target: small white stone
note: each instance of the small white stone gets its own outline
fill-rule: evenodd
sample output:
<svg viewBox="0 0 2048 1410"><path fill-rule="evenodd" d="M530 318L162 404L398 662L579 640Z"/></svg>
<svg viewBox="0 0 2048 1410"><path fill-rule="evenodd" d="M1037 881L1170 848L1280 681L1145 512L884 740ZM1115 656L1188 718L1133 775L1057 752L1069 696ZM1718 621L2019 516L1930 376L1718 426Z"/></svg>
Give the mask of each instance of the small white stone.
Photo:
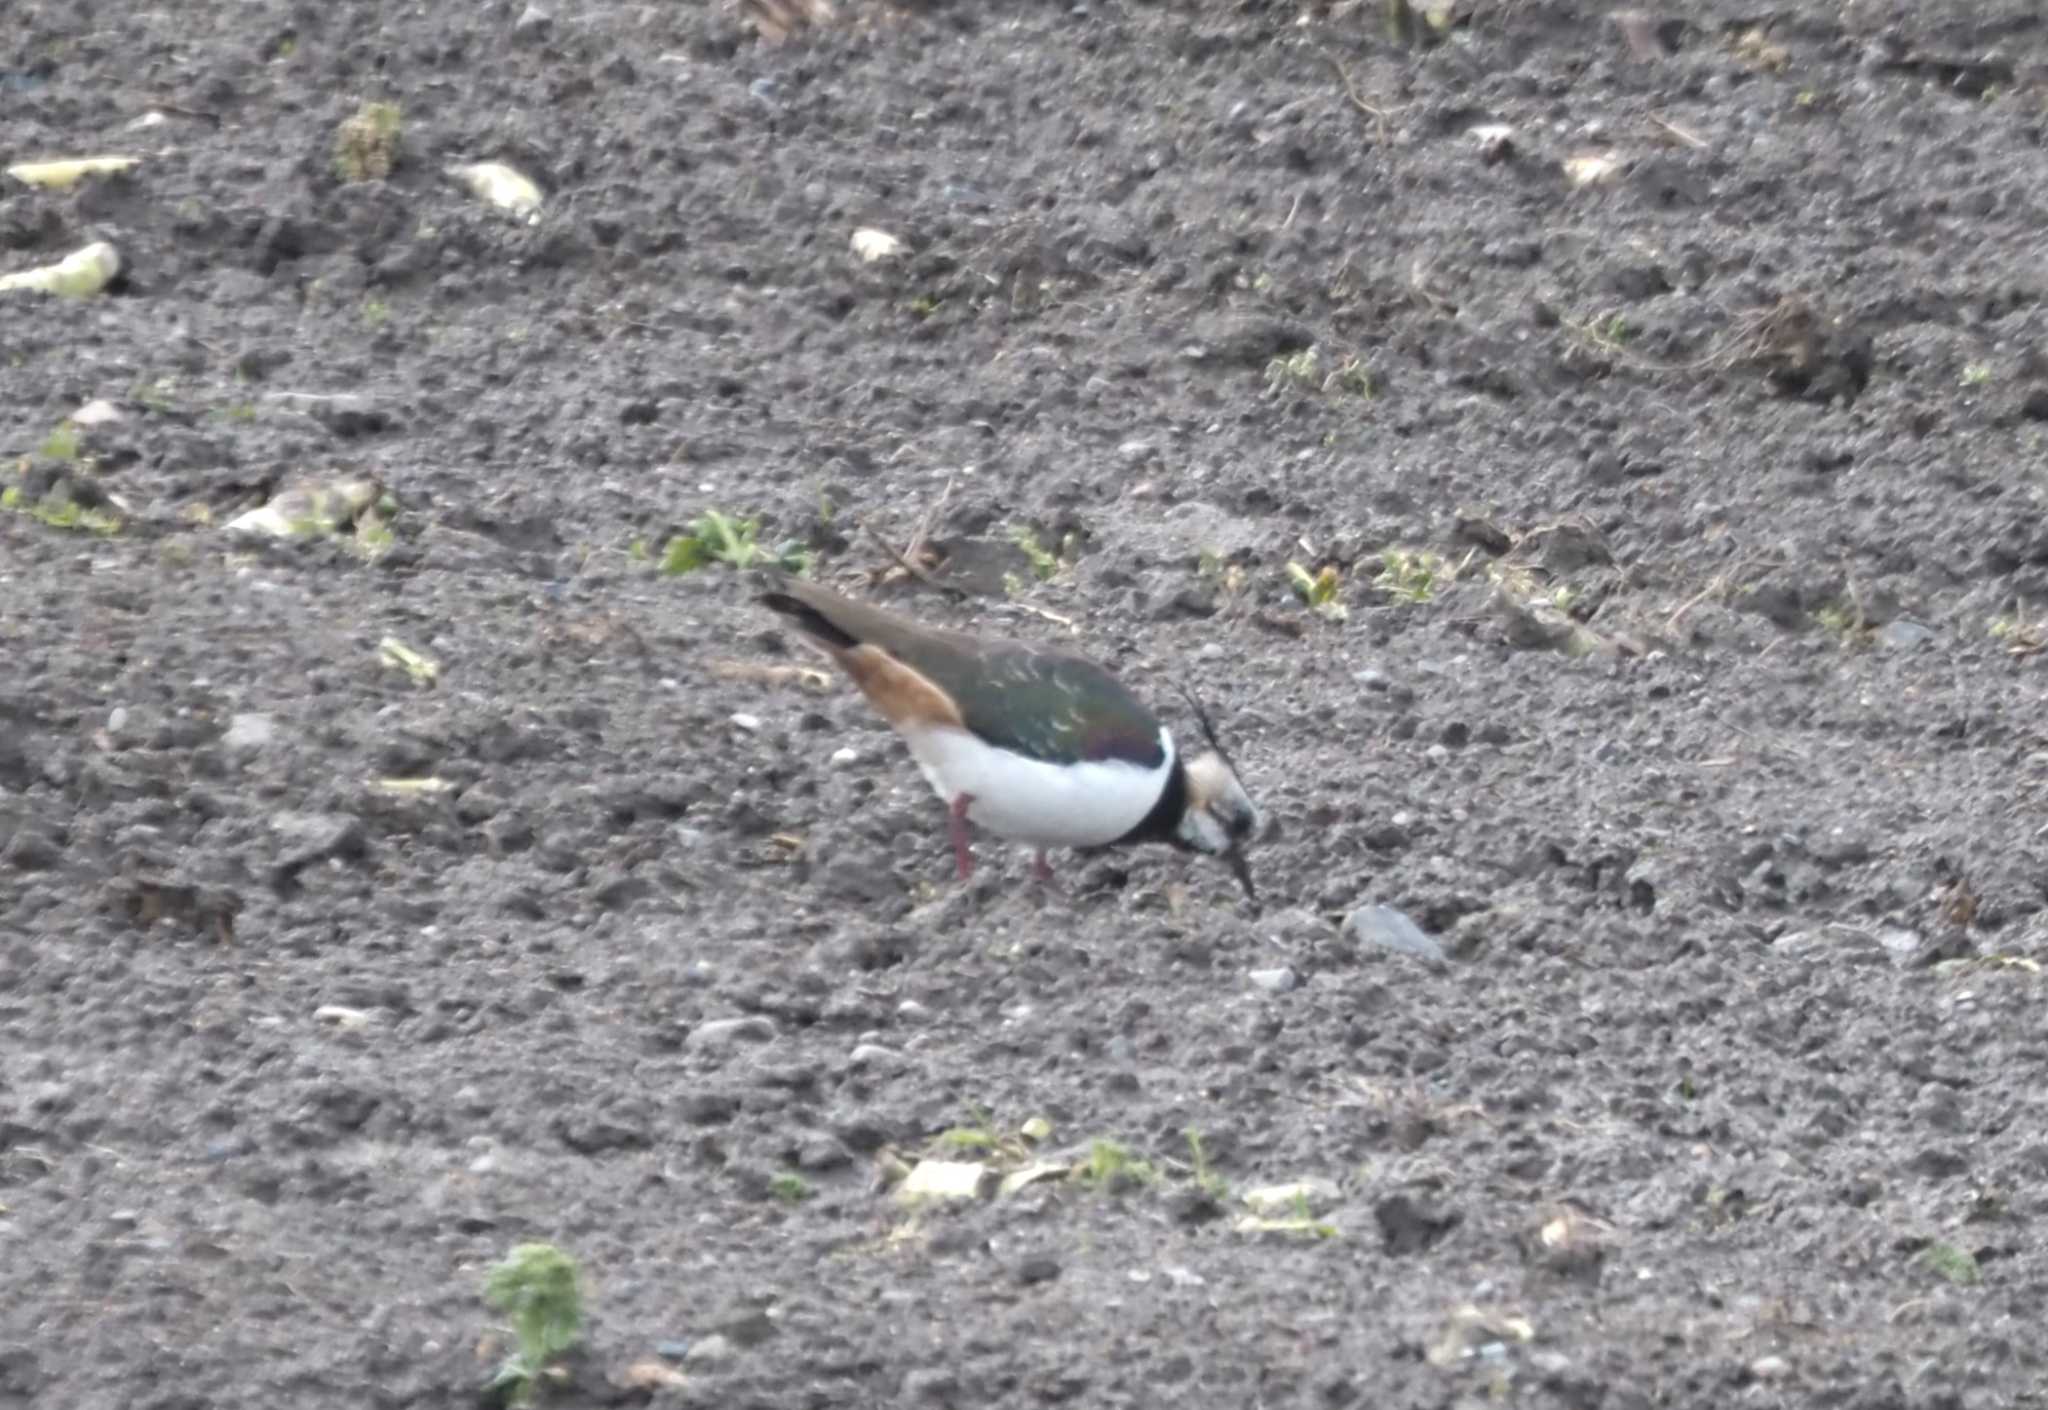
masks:
<svg viewBox="0 0 2048 1410"><path fill-rule="evenodd" d="M846 767L858 762L860 756L857 750L850 747L842 747L834 752L830 757L829 762L836 767Z"/></svg>
<svg viewBox="0 0 2048 1410"><path fill-rule="evenodd" d="M905 1056L896 1050L877 1043L862 1043L856 1045L849 1056L849 1063L855 1067L872 1067L887 1071L899 1071L908 1065Z"/></svg>
<svg viewBox="0 0 2048 1410"><path fill-rule="evenodd" d="M744 732L751 733L757 732L763 727L763 722L760 717L747 712L740 712L732 715L729 720L734 727Z"/></svg>
<svg viewBox="0 0 2048 1410"><path fill-rule="evenodd" d="M915 999L904 999L897 1005L897 1015L901 1020L911 1023L929 1023L934 1016L932 1009Z"/></svg>
<svg viewBox="0 0 2048 1410"><path fill-rule="evenodd" d="M123 731L128 721L128 712L125 706L117 706L109 712L106 725L108 732L117 735Z"/></svg>
<svg viewBox="0 0 2048 1410"><path fill-rule="evenodd" d="M864 227L854 231L850 242L852 250L863 262L873 263L893 258L903 253L903 242L887 232L870 227Z"/></svg>

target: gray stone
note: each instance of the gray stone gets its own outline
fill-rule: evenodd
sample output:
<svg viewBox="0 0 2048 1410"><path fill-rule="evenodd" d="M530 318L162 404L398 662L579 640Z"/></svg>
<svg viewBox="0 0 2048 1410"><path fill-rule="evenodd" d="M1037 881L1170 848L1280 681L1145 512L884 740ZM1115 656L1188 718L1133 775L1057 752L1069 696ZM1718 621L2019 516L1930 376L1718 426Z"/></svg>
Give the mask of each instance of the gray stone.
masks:
<svg viewBox="0 0 2048 1410"><path fill-rule="evenodd" d="M1018 1282L1027 1286L1050 1281L1058 1277L1062 1268L1056 1257L1042 1254L1024 1257L1016 1266L1015 1275Z"/></svg>
<svg viewBox="0 0 2048 1410"><path fill-rule="evenodd" d="M778 1035L775 1023L765 1016L752 1016L710 1020L695 1026L685 1040L685 1049L692 1050L728 1046L743 1042L756 1043L772 1042Z"/></svg>
<svg viewBox="0 0 2048 1410"><path fill-rule="evenodd" d="M871 1067L888 1072L902 1071L909 1064L904 1055L896 1050L877 1043L861 1043L854 1048L849 1056L849 1063L855 1067Z"/></svg>
<svg viewBox="0 0 2048 1410"><path fill-rule="evenodd" d="M308 865L332 858L356 856L363 850L364 837L360 820L348 814L315 814L285 813L273 817L271 826L279 841L279 853L275 863L275 874L279 879L289 878Z"/></svg>
<svg viewBox="0 0 2048 1410"><path fill-rule="evenodd" d="M729 1091L700 1089L684 1094L679 1100L680 1115L688 1124L701 1126L721 1124L731 1119L740 1109L739 1097Z"/></svg>
<svg viewBox="0 0 2048 1410"><path fill-rule="evenodd" d="M719 1334L713 1334L701 1338L690 1344L682 1359L684 1364L701 1368L726 1365L734 1359L736 1349L728 1338Z"/></svg>
<svg viewBox="0 0 2048 1410"><path fill-rule="evenodd" d="M1434 964L1444 964L1447 957L1441 945L1402 911L1382 904L1375 904L1353 911L1345 921L1344 932L1362 947L1375 947L1415 956Z"/></svg>
<svg viewBox="0 0 2048 1410"><path fill-rule="evenodd" d="M62 850L53 836L39 829L25 826L15 833L7 852L7 860L15 869L23 871L41 871L56 867L62 859Z"/></svg>
<svg viewBox="0 0 2048 1410"><path fill-rule="evenodd" d="M513 37L520 42L535 42L545 38L553 27L553 16L549 11L536 4L528 4L513 24Z"/></svg>
<svg viewBox="0 0 2048 1410"><path fill-rule="evenodd" d="M1919 646L1933 639L1936 633L1924 624L1901 618L1887 623L1877 633L1877 642L1887 650L1908 650Z"/></svg>
<svg viewBox="0 0 2048 1410"><path fill-rule="evenodd" d="M1251 970L1248 975L1250 982L1256 987L1270 993L1286 993L1296 988L1299 982L1298 976L1292 968L1283 966L1278 968Z"/></svg>
<svg viewBox="0 0 2048 1410"><path fill-rule="evenodd" d="M277 725L272 717L264 713L245 712L232 715L222 740L223 746L232 753L248 753L262 750L275 742L277 735Z"/></svg>
<svg viewBox="0 0 2048 1410"><path fill-rule="evenodd" d="M942 1368L918 1368L907 1373L902 1381L901 1400L908 1404L951 1404L956 1400L960 1389L958 1378L952 1371Z"/></svg>

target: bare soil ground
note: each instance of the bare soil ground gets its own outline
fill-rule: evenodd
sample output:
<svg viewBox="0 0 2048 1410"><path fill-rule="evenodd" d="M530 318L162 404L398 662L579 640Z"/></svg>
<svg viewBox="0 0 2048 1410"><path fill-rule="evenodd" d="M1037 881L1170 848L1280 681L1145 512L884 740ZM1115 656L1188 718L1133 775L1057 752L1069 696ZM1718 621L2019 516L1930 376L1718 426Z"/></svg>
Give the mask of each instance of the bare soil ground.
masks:
<svg viewBox="0 0 2048 1410"><path fill-rule="evenodd" d="M0 157L140 155L129 174L0 193L0 270L111 240L126 270L98 299L0 298L0 1014L0 1404L63 1407L445 1406L470 1400L496 1357L481 1276L513 1243L552 1240L584 1268L589 1335L558 1402L704 1405L2010 1406L2044 1400L2048 1135L2044 458L2045 21L2034 3L1691 6L1625 17L1570 3L1461 4L1450 33L1395 43L1380 5L845 5L773 45L738 11L697 3L91 5L15 0L0 48ZM1000 846L956 887L939 805L855 694L778 668L809 664L726 565L664 577L650 559L713 507L808 547L820 577L939 621L1082 645L1166 706L1179 679L1208 697L1268 818L1254 912L1221 868L1157 850L1073 860L1051 896ZM988 1133L1011 1160L1032 1117L1051 1123L1033 1159L1119 1145L1150 1169L913 1214L876 1177L954 1128ZM399 507L378 533L247 542L225 521L306 476L376 478ZM369 100L403 112L389 178L344 181L336 133ZM537 224L507 218L442 175L482 159L523 169L547 196ZM1342 922L1375 902L1402 910L1444 947L1442 965L1371 945ZM1242 1230L1245 1190L1313 1177L1304 1229ZM961 601L887 570L917 540L930 567L990 589ZM1342 620L1295 595L1287 564L1334 572ZM848 243L865 226L902 239L902 256L866 265ZM430 684L379 657L387 636L439 664ZM94 398L119 419L60 432Z"/></svg>

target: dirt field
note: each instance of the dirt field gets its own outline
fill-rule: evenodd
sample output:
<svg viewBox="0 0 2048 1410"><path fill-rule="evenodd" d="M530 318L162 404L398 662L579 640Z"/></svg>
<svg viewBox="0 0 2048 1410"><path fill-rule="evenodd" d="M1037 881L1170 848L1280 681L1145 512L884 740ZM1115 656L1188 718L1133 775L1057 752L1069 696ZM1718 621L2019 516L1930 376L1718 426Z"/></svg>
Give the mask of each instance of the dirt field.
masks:
<svg viewBox="0 0 2048 1410"><path fill-rule="evenodd" d="M2048 1401L2048 1114L2044 464L2048 22L2024 2L1605 8L1483 0L1397 44L1382 6L868 4L771 45L736 9L674 3L93 5L15 0L0 57L0 161L126 153L142 164L58 191L0 179L0 273L111 241L125 269L96 299L0 298L0 1066L0 1407L301 1407L471 1404L504 1350L482 1277L515 1243L553 1241L581 1264L588 1331L551 1403L720 1406L1999 1407ZM1255 911L1220 866L1159 849L1063 859L1063 892L1033 886L1025 855L983 839L977 876L956 886L941 806L856 694L812 665L727 563L665 576L656 560L709 509L804 548L819 578L938 622L1074 644L1116 667L1190 736L1176 680L1206 696L1263 809ZM1079 1167L1001 1198L906 1209L882 1172L923 1155ZM275 542L226 526L304 477L377 481L385 510ZM523 170L546 197L533 223L491 208L443 173L482 160ZM390 176L336 134L369 101L401 111ZM1391 950L1346 920L1377 904L1412 918L1442 959ZM1315 1182L1250 1229L1247 1191ZM871 264L851 248L863 227L903 242Z"/></svg>

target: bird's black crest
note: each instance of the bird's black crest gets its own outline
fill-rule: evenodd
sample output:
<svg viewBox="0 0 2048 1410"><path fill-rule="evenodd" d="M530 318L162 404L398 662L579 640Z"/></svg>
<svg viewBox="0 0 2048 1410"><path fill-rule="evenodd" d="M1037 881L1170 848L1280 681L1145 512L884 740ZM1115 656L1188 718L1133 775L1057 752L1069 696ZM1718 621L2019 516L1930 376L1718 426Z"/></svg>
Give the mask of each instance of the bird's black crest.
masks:
<svg viewBox="0 0 2048 1410"><path fill-rule="evenodd" d="M1233 774L1238 773L1234 761L1220 739L1209 714L1197 696L1184 684L1176 682L1175 687L1187 702L1199 724L1204 737L1210 748L1216 752Z"/></svg>

